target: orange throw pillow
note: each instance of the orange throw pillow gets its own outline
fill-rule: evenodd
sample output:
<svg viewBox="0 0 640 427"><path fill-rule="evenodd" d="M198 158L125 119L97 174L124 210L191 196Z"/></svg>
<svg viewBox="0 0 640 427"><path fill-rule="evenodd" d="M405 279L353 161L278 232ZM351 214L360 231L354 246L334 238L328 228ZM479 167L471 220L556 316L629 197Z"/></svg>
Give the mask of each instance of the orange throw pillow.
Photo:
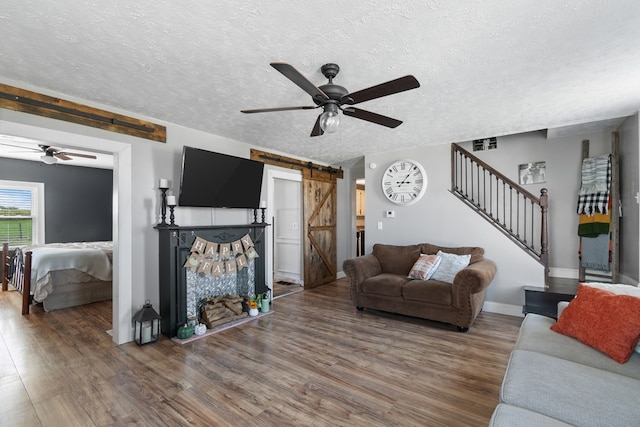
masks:
<svg viewBox="0 0 640 427"><path fill-rule="evenodd" d="M572 337L606 354L619 363L627 362L640 338L640 298L627 295L619 295L600 289L579 284L577 295L564 310L556 323L550 327L554 331Z"/></svg>

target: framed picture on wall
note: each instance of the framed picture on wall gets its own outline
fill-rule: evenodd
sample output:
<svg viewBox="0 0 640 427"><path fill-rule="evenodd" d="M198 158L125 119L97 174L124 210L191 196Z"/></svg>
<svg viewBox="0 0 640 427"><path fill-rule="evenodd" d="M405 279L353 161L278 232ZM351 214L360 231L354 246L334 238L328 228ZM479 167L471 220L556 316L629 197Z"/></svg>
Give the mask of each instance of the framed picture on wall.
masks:
<svg viewBox="0 0 640 427"><path fill-rule="evenodd" d="M538 162L534 162L522 164L518 165L519 171L519 184L522 185L537 184L546 182L546 161L540 161Z"/></svg>

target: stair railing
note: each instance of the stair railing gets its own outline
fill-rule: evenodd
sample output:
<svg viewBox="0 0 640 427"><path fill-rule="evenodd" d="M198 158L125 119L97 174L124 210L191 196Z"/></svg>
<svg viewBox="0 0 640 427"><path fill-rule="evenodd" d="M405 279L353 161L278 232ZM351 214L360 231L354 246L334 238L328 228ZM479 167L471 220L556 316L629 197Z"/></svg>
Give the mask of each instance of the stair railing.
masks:
<svg viewBox="0 0 640 427"><path fill-rule="evenodd" d="M472 154L457 144L451 143L451 192L493 225L514 242L522 249L544 266L544 284L548 288L549 267L547 218L548 202L547 188L541 189L541 194L538 198L518 184Z"/></svg>

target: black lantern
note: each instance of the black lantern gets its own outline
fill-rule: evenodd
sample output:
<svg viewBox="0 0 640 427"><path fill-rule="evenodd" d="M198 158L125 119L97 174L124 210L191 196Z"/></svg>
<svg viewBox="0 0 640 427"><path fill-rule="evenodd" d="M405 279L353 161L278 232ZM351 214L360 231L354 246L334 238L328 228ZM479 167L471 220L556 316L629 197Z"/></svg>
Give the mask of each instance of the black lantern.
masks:
<svg viewBox="0 0 640 427"><path fill-rule="evenodd" d="M138 346L157 341L159 339L160 331L160 322L161 318L153 308L150 300L146 300L144 306L137 312L133 318L135 325L135 330L134 339Z"/></svg>

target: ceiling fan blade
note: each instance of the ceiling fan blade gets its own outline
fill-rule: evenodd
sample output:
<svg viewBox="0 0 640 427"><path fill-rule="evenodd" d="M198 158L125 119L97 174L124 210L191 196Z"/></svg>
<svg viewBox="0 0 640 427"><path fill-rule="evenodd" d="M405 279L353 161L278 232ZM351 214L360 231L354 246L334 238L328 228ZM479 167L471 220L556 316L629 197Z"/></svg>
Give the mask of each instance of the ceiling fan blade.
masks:
<svg viewBox="0 0 640 427"><path fill-rule="evenodd" d="M358 109L354 107L348 107L343 109L343 113L348 116L354 117L363 120L391 128L394 128L398 126L403 123L402 121L385 116L375 113L364 110Z"/></svg>
<svg viewBox="0 0 640 427"><path fill-rule="evenodd" d="M5 146L23 149L24 150L31 150L35 152L39 152L42 150L30 147L21 146L10 144L4 143L0 143L0 145Z"/></svg>
<svg viewBox="0 0 640 427"><path fill-rule="evenodd" d="M271 108L257 109L245 110L241 110L242 113L251 113L274 112L278 111L299 110L306 110L318 108L317 106L298 106L294 107L279 107Z"/></svg>
<svg viewBox="0 0 640 427"><path fill-rule="evenodd" d="M79 153L65 152L58 152L54 154L60 158L61 155L66 157L68 156L80 157L90 159L94 159L98 158L94 155L91 155ZM68 159L72 159L70 157ZM67 159L63 159L66 160L68 160Z"/></svg>
<svg viewBox="0 0 640 427"><path fill-rule="evenodd" d="M53 156L62 160L72 160L72 158L65 155L65 153L59 152L53 152Z"/></svg>
<svg viewBox="0 0 640 427"><path fill-rule="evenodd" d="M311 137L324 135L323 134L324 132L320 126L320 119L322 115L323 114L319 114L312 131L310 135Z"/></svg>
<svg viewBox="0 0 640 427"><path fill-rule="evenodd" d="M327 94L326 94L311 82L290 64L281 62L272 62L270 65L281 73L290 80L301 88L315 99L322 100L328 100L329 98Z"/></svg>
<svg viewBox="0 0 640 427"><path fill-rule="evenodd" d="M420 87L419 83L415 77L411 75L408 75L403 77L383 83L342 96L341 100L343 103L351 105L390 95Z"/></svg>

